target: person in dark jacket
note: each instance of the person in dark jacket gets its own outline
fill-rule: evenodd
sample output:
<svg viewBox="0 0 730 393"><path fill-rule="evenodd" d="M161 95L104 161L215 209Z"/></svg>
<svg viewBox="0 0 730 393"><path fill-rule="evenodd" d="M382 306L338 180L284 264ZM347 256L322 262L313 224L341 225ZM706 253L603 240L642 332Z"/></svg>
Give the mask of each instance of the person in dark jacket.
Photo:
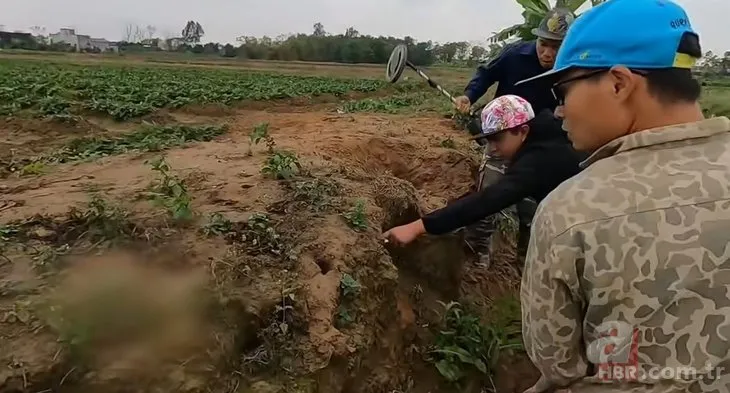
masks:
<svg viewBox="0 0 730 393"><path fill-rule="evenodd" d="M518 84L523 76L531 76L539 75L552 68L560 46L564 37L575 18L571 12L564 8L555 8L545 16L538 27L532 30L537 40L506 47L498 57L485 65L481 65L465 90L465 95L456 98L455 106L462 113L469 113L472 105L483 96L494 83L498 84L495 94L495 98L506 95L515 95L526 99L537 114L546 110L554 111L558 104L549 83L535 83L527 86ZM480 262L483 266L489 266L491 251L491 240L497 224L496 215L491 215L466 228L465 239L474 252L478 254ZM504 171L505 163L503 159L485 154L477 182L480 190L487 187L498 179ZM537 204L529 198L515 205L522 232L529 230L529 222ZM471 134L479 134L479 124L476 120L474 127L468 127ZM506 210L502 213L512 216L512 212ZM482 146L482 141L476 140Z"/></svg>
<svg viewBox="0 0 730 393"><path fill-rule="evenodd" d="M523 203L525 199L533 199L532 213L520 214L520 257L524 258L529 238L529 224L537 204L561 183L579 172L579 164L583 156L574 150L559 122L548 109L536 115L528 101L515 95L506 95L493 99L481 112L482 132L477 138L487 138L490 152L505 160L507 169L491 184L411 223L390 229L384 233L385 241L399 245L406 245L425 233L435 235L444 234L476 223L514 205Z"/></svg>
<svg viewBox="0 0 730 393"><path fill-rule="evenodd" d="M552 68L560 45L569 27L575 18L569 10L564 8L555 8L549 12L538 27L531 31L538 39L506 47L499 56L485 65L480 65L471 81L467 85L464 95L456 98L455 106L461 113L468 113L472 105L482 97L493 84L499 83L494 98L508 94L516 95L528 100L537 114L544 109L555 110L557 102L551 92L551 86L547 84L535 83L527 86L515 84L520 81L539 75Z"/></svg>

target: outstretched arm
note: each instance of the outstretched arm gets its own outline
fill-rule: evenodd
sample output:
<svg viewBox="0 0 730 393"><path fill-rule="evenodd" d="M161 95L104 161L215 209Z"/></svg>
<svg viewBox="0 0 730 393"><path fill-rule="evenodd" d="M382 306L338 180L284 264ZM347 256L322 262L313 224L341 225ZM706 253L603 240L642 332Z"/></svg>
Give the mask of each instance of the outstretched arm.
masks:
<svg viewBox="0 0 730 393"><path fill-rule="evenodd" d="M427 215L422 218L424 227L427 233L436 235L450 232L462 227L467 226L517 203L530 195L538 180L539 162L528 157L517 163L493 184L476 193L471 194Z"/></svg>

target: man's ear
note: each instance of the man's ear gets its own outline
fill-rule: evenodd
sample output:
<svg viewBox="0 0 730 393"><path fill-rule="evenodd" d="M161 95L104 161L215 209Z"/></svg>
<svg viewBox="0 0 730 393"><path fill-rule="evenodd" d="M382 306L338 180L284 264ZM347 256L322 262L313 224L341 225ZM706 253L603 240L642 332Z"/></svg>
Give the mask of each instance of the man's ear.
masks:
<svg viewBox="0 0 730 393"><path fill-rule="evenodd" d="M636 88L637 82L635 78L637 77L627 68L623 66L613 66L609 73L610 82L611 82L612 93L618 100L623 101L629 98Z"/></svg>

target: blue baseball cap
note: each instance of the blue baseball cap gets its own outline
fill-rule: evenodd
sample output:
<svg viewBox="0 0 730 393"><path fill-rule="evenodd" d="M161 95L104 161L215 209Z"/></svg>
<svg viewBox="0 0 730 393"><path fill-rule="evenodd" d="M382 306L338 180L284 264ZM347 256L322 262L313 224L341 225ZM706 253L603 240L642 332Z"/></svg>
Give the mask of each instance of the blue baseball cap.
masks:
<svg viewBox="0 0 730 393"><path fill-rule="evenodd" d="M520 84L539 79L555 80L562 73L572 68L608 68L618 65L622 65L628 68L645 70L674 68L691 69L702 55L698 36L692 28L688 15L681 6L670 0L607 0L606 2L592 8L580 15L570 27L557 55L556 61L552 70L517 83Z"/></svg>

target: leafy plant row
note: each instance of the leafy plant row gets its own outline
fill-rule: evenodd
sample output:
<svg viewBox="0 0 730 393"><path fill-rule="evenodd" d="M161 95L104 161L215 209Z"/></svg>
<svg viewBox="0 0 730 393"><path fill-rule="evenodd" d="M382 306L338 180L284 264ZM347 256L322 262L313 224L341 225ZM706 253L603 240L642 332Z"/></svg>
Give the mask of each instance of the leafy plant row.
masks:
<svg viewBox="0 0 730 393"><path fill-rule="evenodd" d="M46 115L63 115L82 110L104 113L118 120L124 120L141 116L163 107L178 107L188 104L222 103L227 104L244 100L263 100L329 94L339 96L349 92L372 92L385 87L387 82L379 80L286 75L246 72L208 68L174 68L109 65L82 65L42 63L32 60L0 60L0 115L9 115L25 109L31 109Z"/></svg>
<svg viewBox="0 0 730 393"><path fill-rule="evenodd" d="M215 137L224 133L227 128L225 125L166 125L166 126L147 124L141 127L138 131L118 137L85 137L74 139L66 146L45 159L54 162L64 162L84 160L125 153L131 151L151 152L159 151L194 141L210 141Z"/></svg>

